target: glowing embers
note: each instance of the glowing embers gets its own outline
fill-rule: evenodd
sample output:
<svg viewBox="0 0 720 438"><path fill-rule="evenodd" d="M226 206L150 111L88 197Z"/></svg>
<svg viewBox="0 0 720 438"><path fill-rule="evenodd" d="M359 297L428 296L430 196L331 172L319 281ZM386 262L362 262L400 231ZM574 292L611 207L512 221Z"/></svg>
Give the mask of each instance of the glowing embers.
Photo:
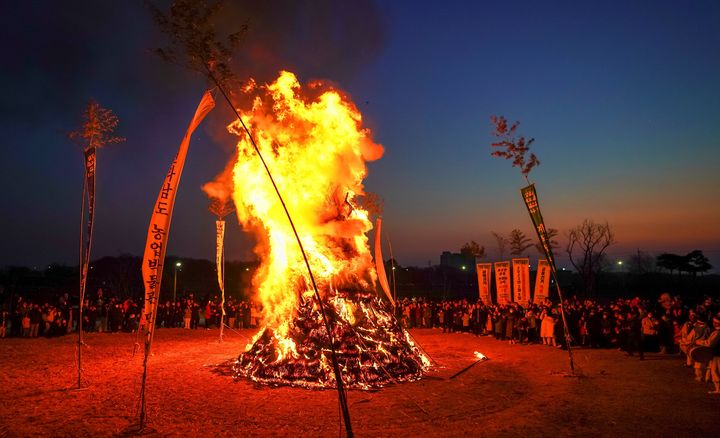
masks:
<svg viewBox="0 0 720 438"><path fill-rule="evenodd" d="M367 295L361 296L355 292L352 300L345 297L336 296L325 303L325 309L331 321L338 361L345 385L350 388L365 389L379 388L392 383L418 380L430 365L429 360L414 344L407 333L391 315L383 302ZM241 354L234 368L237 377L246 377L263 384L298 386L308 388L331 388L336 386L331 363L331 353L328 347L326 331L318 308L314 300L310 299L300 305L294 318L287 326L278 329L264 328L249 345L245 353ZM287 331L284 336L279 331Z"/></svg>

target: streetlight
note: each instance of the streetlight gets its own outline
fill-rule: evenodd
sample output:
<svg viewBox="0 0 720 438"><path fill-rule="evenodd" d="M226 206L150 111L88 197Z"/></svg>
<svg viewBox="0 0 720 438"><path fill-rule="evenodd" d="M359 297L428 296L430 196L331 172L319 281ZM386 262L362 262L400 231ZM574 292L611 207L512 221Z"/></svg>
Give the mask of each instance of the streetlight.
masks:
<svg viewBox="0 0 720 438"><path fill-rule="evenodd" d="M173 297L173 302L177 301L176 300L177 279L177 274L178 270L182 265L183 264L179 261L178 260L175 264L174 277Z"/></svg>

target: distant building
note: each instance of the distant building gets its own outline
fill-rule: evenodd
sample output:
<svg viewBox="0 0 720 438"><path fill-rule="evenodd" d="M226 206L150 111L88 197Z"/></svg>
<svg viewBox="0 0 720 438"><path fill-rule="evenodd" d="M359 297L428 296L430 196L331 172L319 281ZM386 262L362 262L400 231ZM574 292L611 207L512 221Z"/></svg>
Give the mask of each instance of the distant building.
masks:
<svg viewBox="0 0 720 438"><path fill-rule="evenodd" d="M444 251L441 255L440 260L440 266L447 266L462 270L470 270L475 268L475 257L466 255L459 253L452 253L448 251Z"/></svg>

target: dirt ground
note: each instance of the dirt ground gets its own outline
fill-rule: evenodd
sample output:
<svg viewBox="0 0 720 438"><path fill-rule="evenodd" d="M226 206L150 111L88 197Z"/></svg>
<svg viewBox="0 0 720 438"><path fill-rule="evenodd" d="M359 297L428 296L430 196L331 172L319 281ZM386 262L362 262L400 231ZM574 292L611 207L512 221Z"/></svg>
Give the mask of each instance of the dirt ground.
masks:
<svg viewBox="0 0 720 438"><path fill-rule="evenodd" d="M628 436L641 433L645 436L720 436L720 397L707 395L708 386L693 381L692 370L683 368L680 357L651 354L643 362L614 350L575 350L575 359L582 378L563 377L569 365L566 351L539 345L516 345L467 334L442 334L439 330L425 329L411 332L438 365L421 381L393 386L375 392L351 391L348 396L353 428L356 436ZM339 436L341 431L335 390L317 391L283 387L279 388L258 387L245 380L235 380L218 372L215 366L239 355L252 331L227 332L226 342L219 344L217 330L160 329L155 333L154 356L150 357L147 404L151 429L163 436ZM88 334L83 352L84 390L71 390L76 378L74 337L47 339L0 339L0 436L102 436L123 434L137 419L142 355L133 356L134 334ZM450 377L475 362L473 351L483 352L490 360L475 365L456 377Z"/></svg>

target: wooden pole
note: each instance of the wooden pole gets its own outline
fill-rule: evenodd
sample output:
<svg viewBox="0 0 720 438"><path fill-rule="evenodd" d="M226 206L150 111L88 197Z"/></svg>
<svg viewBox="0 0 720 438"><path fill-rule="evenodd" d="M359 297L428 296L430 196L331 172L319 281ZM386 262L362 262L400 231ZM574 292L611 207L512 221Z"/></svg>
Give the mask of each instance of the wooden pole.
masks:
<svg viewBox="0 0 720 438"><path fill-rule="evenodd" d="M575 376L574 360L572 352L571 341L571 337L564 309L564 300L562 292L560 286L558 278L556 269L554 263L550 263L551 272L555 281L558 294L560 302L560 310L561 316L563 323L564 335L568 353L569 361L570 375Z"/></svg>

